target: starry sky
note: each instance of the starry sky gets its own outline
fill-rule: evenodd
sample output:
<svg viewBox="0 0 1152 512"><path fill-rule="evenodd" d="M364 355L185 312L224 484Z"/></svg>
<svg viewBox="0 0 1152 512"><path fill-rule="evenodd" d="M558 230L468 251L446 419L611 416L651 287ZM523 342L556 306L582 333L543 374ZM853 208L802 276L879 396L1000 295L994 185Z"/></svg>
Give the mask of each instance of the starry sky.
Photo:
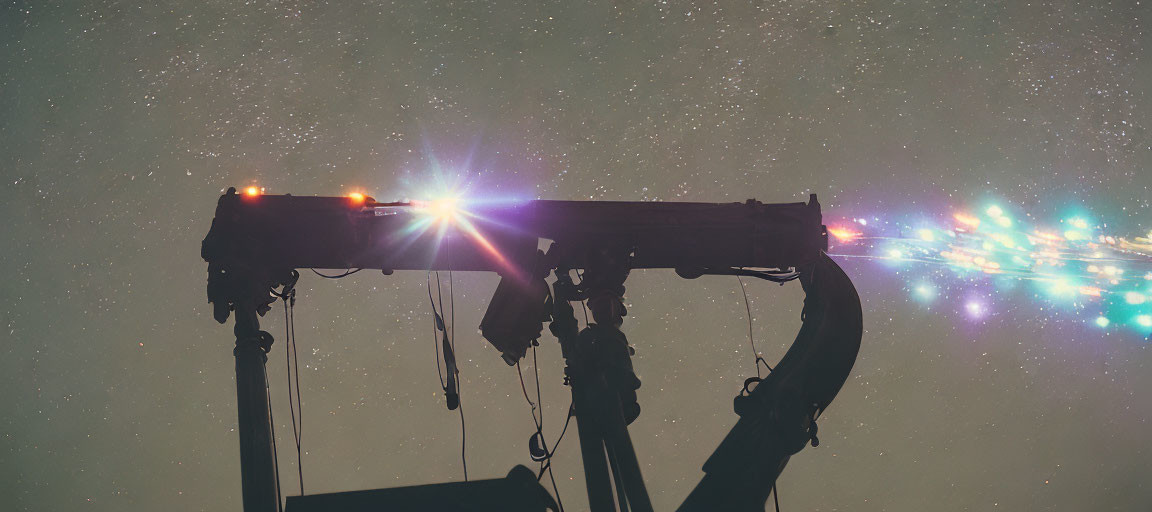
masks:
<svg viewBox="0 0 1152 512"><path fill-rule="evenodd" d="M9 510L237 510L240 496L231 328L212 321L199 249L220 193L229 186L260 185L269 193L336 195L362 190L383 201L423 196L446 180L492 198L791 202L818 193L827 217L880 219L935 215L994 202L1009 210L1056 222L1069 207L1089 211L1114 234L1143 237L1152 227L1152 70L1147 2L724 1L720 2L126 2L4 2L0 7L0 205L6 220L0 259L7 276L0 292L0 491ZM1148 472L1152 447L1152 353L1147 337L1133 330L1095 330L1081 317L1015 289L988 289L1002 310L977 318L916 300L908 286L920 267L893 269L866 258L840 259L863 298L866 333L854 373L820 422L822 445L794 457L778 484L783 509L829 511L1142 510L1152 505ZM435 370L424 273L362 273L335 282L304 274L295 313L302 375L304 484L310 494L462 479L458 417L445 409ZM672 510L702 475L700 467L736 419L730 400L754 370L740 285L730 276L682 280L669 271L643 271L629 277L625 329L635 347L643 413L630 429L653 501L658 510ZM526 441L535 429L516 374L475 331L497 279L493 275L456 273L455 302L470 477L494 478L529 460ZM800 286L750 282L754 337L770 362L782 355L799 327ZM274 309L263 323L278 339L269 362L282 474L295 475L285 376L283 317ZM546 436L555 440L569 403L558 345L546 335L538 352ZM576 438L570 431L553 460L559 492L569 510L586 507Z"/></svg>

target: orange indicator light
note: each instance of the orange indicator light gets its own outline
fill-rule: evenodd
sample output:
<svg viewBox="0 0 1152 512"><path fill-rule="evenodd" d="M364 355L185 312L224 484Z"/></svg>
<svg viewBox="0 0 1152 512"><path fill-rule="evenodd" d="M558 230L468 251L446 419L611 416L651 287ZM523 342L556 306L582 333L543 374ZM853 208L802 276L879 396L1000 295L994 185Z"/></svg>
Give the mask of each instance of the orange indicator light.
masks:
<svg viewBox="0 0 1152 512"><path fill-rule="evenodd" d="M840 240L846 242L850 242L861 235L861 233L839 227L828 227L828 233Z"/></svg>

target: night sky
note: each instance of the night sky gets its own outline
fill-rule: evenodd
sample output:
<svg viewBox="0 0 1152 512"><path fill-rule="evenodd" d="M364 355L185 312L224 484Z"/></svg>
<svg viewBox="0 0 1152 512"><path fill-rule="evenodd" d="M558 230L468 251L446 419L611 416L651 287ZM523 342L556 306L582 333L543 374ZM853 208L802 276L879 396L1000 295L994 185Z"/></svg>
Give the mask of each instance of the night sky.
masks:
<svg viewBox="0 0 1152 512"><path fill-rule="evenodd" d="M0 12L0 201L4 220L0 301L0 500L5 510L239 510L240 482L231 328L212 321L199 246L224 188L257 185L272 193L335 195L361 190L381 200L427 197L448 183L491 198L792 202L818 193L827 219L910 219L996 204L1040 223L1060 221L1069 207L1089 212L1109 233L1138 238L1152 230L1152 39L1147 1L1082 2L674 2L237 2L4 2ZM1091 310L1049 302L1024 289L980 288L998 309L974 319L952 300L927 306L910 293L908 280L940 269L842 257L863 299L866 333L853 374L820 422L821 446L794 457L779 482L782 509L825 511L1148 510L1152 505L1152 350L1145 331L1094 328ZM335 282L304 274L295 311L302 373L304 484L310 494L462 479L459 418L445 408L435 369L424 272L365 272ZM630 429L656 509L673 510L702 476L700 467L736 419L730 401L754 369L742 295L734 277L682 280L669 271L637 271L628 280L626 332L634 346L642 414ZM516 374L475 331L497 276L456 273L456 315L471 478L496 478L529 459L526 441L535 429ZM757 345L772 363L782 355L800 326L801 289L748 282ZM282 312L275 308L262 322L277 338L269 363L285 492L298 493L286 388ZM545 335L538 351L547 439L557 436L569 402L558 344ZM571 511L587 506L576 436L570 430L553 463L561 497Z"/></svg>

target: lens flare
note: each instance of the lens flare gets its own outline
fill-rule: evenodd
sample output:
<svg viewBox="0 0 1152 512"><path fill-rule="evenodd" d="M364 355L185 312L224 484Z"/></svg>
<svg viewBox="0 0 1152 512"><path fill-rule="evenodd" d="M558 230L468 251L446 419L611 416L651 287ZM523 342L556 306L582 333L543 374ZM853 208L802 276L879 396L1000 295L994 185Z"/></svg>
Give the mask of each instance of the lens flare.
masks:
<svg viewBox="0 0 1152 512"><path fill-rule="evenodd" d="M465 213L460 207L460 198L456 197L443 197L431 200L416 200L412 201L415 211L435 222L445 222L454 223Z"/></svg>
<svg viewBox="0 0 1152 512"><path fill-rule="evenodd" d="M449 198L444 198L433 201L431 206L433 214L442 220L453 220L457 214L457 205L460 199L451 197Z"/></svg>
<svg viewBox="0 0 1152 512"><path fill-rule="evenodd" d="M445 240L461 234L486 253L503 269L504 275L519 275L522 271L508 259L488 238L484 233L484 225L490 223L489 219L482 218L482 214L467 208L468 201L459 196L452 195L429 200L410 200L413 217L406 231L407 235L415 238L431 229L436 228L437 248ZM452 250L450 244L443 250Z"/></svg>

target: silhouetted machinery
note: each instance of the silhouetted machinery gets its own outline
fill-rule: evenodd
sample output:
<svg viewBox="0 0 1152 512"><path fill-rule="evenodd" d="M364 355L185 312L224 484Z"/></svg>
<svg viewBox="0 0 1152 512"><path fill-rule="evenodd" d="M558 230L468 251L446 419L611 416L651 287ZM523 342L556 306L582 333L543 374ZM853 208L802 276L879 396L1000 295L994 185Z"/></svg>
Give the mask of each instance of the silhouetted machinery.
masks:
<svg viewBox="0 0 1152 512"><path fill-rule="evenodd" d="M279 509L264 365L273 337L260 329L258 319L277 298L289 295L302 268L442 271L493 271L502 277L481 324L482 335L513 365L541 335L545 321L560 342L572 395L590 507L594 511L652 510L627 427L640 413L628 339L620 328L627 313L622 300L625 281L632 269L671 268L686 279L707 275L741 275L781 282L798 279L806 293L800 333L786 354L763 380L749 379L734 404L739 420L703 467L705 474L679 510L763 510L775 482L788 460L808 443L818 445L816 420L841 388L854 364L863 332L860 300L848 277L824 252L828 241L815 195L808 203L764 204L753 200L727 204L651 202L531 201L514 204L465 206L452 201L380 203L369 197L300 197L229 190L219 201L213 225L202 245L202 255L209 264L208 297L221 324L235 313L236 361L243 499L246 512L271 512ZM518 466L506 478L287 498L289 512L320 510L556 510L556 504L528 469ZM595 321L580 331L570 303L585 299ZM450 377L446 391L451 409L455 385ZM547 252L539 250L541 238L552 242ZM572 281L571 271L584 271L578 283Z"/></svg>

